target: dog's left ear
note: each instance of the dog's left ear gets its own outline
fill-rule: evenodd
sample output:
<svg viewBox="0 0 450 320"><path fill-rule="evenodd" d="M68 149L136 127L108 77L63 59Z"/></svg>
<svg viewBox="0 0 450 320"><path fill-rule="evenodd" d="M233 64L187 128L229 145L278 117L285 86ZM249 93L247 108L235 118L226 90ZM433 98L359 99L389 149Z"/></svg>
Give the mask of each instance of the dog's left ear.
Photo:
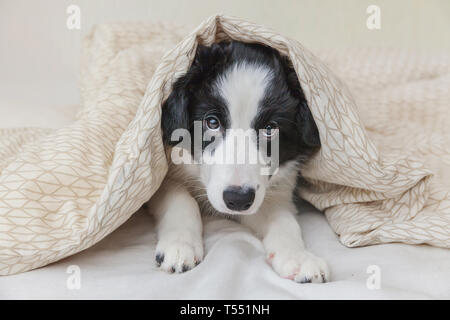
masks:
<svg viewBox="0 0 450 320"><path fill-rule="evenodd" d="M317 148L321 146L320 138L318 129L308 105L307 101L302 89L296 73L293 67L291 62L288 57L283 56L281 59L284 70L287 78L287 82L291 93L293 95L300 101L299 105L299 109L297 115L297 123L299 124L299 128L303 144L307 147L312 148Z"/></svg>
<svg viewBox="0 0 450 320"><path fill-rule="evenodd" d="M320 138L318 129L310 110L307 104L306 100L301 103L300 110L297 116L299 121L300 125L301 134L303 143L308 147L313 148L317 148L321 146Z"/></svg>

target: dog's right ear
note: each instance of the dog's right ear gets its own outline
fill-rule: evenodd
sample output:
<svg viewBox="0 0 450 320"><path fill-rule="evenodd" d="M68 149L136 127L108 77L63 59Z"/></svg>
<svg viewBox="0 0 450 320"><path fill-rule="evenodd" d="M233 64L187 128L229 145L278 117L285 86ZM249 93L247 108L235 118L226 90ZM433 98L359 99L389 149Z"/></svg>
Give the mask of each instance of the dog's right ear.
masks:
<svg viewBox="0 0 450 320"><path fill-rule="evenodd" d="M164 144L172 146L179 143L179 141L171 141L172 133L177 129L188 129L189 124L188 99L188 93L186 84L187 80L187 74L176 81L173 86L172 92L162 106L162 115L161 124Z"/></svg>

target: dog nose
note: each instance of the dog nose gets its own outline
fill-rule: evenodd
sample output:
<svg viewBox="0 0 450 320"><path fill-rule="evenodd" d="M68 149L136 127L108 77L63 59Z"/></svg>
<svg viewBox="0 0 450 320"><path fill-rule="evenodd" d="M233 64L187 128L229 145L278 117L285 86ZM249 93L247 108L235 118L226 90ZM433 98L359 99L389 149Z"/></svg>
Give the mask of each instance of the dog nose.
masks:
<svg viewBox="0 0 450 320"><path fill-rule="evenodd" d="M255 189L247 187L243 188L239 186L229 186L223 193L223 198L225 203L228 208L234 211L243 211L249 209L253 202L255 197Z"/></svg>

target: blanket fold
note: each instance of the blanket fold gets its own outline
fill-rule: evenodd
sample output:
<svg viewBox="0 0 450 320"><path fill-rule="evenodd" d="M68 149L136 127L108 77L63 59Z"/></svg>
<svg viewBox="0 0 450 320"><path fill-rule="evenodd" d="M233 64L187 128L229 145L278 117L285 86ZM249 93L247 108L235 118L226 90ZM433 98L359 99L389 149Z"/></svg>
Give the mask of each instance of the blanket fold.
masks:
<svg viewBox="0 0 450 320"><path fill-rule="evenodd" d="M160 128L161 105L170 92L172 83L188 69L198 43L206 45L229 39L260 43L273 47L291 59L319 130L322 147L303 172L311 186L300 189L301 196L323 211L343 244L351 247L390 242L421 243L450 248L450 67L448 54L412 54L379 50L329 51L318 53L319 59L297 42L264 27L235 18L215 14L189 34L186 28L163 24L135 23L111 24L96 26L84 41L81 77L82 106L75 122L70 126L56 130L31 128L0 131L0 275L13 274L46 265L92 246L120 226L152 196L162 182L167 170Z"/></svg>

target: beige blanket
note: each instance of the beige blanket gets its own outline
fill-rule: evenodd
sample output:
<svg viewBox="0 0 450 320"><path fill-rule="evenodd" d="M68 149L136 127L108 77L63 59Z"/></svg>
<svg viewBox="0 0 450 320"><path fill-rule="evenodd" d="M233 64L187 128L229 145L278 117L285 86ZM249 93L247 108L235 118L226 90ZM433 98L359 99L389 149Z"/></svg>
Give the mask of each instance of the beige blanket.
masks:
<svg viewBox="0 0 450 320"><path fill-rule="evenodd" d="M450 63L448 54L414 54L406 52L371 50L319 53L321 57L349 87L353 96L325 65L297 42L264 27L230 17L213 16L188 35L187 29L161 24L114 24L96 26L84 42L81 87L83 102L77 121L68 127L56 130L30 128L0 131L0 275L12 274L43 266L89 247L99 241L127 220L157 190L167 171L160 130L161 103L168 95L173 81L188 68L198 42L208 44L227 39L264 43L289 56L293 62L319 129L323 146L304 173L313 184L310 189L303 189L302 196L324 212L344 245L357 246L389 242L423 243L450 248Z"/></svg>

